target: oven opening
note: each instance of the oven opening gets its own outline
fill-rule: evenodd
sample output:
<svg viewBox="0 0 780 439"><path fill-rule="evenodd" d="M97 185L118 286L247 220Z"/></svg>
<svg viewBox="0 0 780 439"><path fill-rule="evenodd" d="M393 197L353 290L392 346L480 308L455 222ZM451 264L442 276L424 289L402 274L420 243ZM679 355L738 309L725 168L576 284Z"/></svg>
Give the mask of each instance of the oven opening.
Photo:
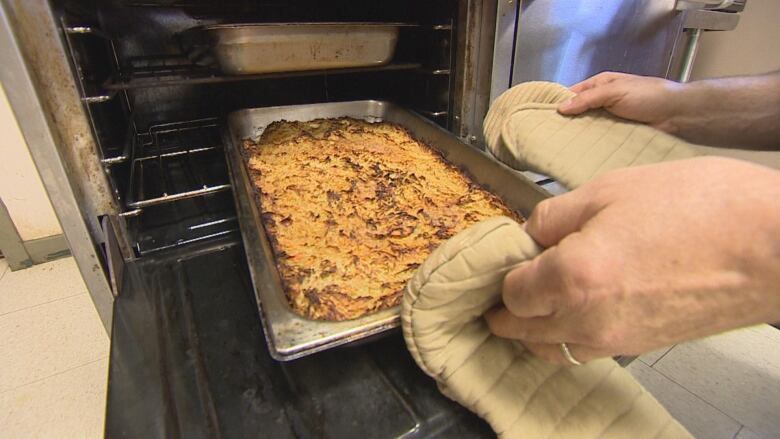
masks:
<svg viewBox="0 0 780 439"><path fill-rule="evenodd" d="M246 108L370 99L388 100L416 111L445 128L453 126L453 80L458 2L445 0L418 2L411 0L391 2L232 0L227 2L160 0L98 2L67 0L54 2L72 64L114 194L124 211L119 215L125 223L126 245L135 257L239 232L224 155L224 117L233 110ZM240 23L388 23L399 24L397 43L391 60L381 65L299 71L282 71L242 74L226 73L194 34L204 27Z"/></svg>

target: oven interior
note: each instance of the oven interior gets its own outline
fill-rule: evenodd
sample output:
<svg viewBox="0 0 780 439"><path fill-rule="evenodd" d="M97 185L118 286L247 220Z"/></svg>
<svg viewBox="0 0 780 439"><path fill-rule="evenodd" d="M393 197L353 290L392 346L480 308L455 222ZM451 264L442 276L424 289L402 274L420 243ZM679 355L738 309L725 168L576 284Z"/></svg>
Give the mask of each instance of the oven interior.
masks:
<svg viewBox="0 0 780 439"><path fill-rule="evenodd" d="M455 48L459 8L457 0L401 1L234 0L218 2L191 0L55 0L52 5L60 21L74 72L102 154L101 160L122 210L128 258L137 258L182 245L239 233L223 151L221 131L223 117L234 109L368 99L388 100L412 109L449 129L452 124ZM292 23L297 22L363 22L404 23L392 62L383 66L350 69L229 76L221 73L215 66L191 60L182 49L182 31L201 25L229 23Z"/></svg>

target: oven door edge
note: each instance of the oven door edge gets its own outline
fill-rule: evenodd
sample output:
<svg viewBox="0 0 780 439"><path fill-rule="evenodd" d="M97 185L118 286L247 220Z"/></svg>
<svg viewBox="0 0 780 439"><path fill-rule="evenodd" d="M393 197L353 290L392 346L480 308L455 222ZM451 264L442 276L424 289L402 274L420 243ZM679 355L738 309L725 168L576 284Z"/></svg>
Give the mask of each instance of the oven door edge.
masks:
<svg viewBox="0 0 780 439"><path fill-rule="evenodd" d="M0 56L5 62L0 72L0 77L24 138L66 238L72 254L78 265L97 311L106 330L110 332L114 296L107 277L103 257L100 250L102 231L99 224L99 216L116 213L116 207L111 202L102 209L96 209L93 202L99 198L89 199L77 182L79 172L70 172L60 149L73 146L56 140L70 137L63 137L51 120L61 120L70 116L63 109L57 114L48 114L42 102L41 90L36 85L33 74L22 52L22 43L17 36L19 24L15 8L22 7L3 0L0 4ZM39 3L35 1L25 2L23 14L28 14L40 12L32 3ZM101 170L96 175L97 180L104 177ZM42 14L38 19L43 20L51 15ZM66 108L62 101L57 108ZM37 61L52 61L48 57ZM56 38L57 32L55 28L52 38ZM44 12L51 13L46 5ZM70 98L79 99L74 93ZM91 137L91 132L87 131L86 136ZM67 88L67 83L58 85ZM38 33L46 33L39 29Z"/></svg>

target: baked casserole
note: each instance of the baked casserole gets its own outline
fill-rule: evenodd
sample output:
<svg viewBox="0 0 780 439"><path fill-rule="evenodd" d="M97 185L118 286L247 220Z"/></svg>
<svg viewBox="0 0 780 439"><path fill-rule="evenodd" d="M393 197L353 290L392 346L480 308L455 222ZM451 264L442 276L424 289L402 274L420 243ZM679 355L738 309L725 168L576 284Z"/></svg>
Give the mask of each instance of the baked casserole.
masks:
<svg viewBox="0 0 780 439"><path fill-rule="evenodd" d="M295 312L312 319L333 320L351 319L399 304L405 284L417 268L438 245L460 231L486 218L501 215L523 220L496 196L482 188L425 144L415 139L402 127L389 123L373 123L350 118L312 120L308 122L280 121L268 125L259 140L244 139L242 152L260 207L262 220L288 300Z"/></svg>

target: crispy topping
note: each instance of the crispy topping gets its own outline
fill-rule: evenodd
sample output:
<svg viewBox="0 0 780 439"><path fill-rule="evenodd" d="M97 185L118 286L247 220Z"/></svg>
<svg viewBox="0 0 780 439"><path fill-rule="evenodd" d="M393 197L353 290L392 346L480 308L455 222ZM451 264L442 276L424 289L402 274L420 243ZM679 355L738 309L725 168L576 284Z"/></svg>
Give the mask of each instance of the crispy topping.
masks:
<svg viewBox="0 0 780 439"><path fill-rule="evenodd" d="M346 320L399 304L404 286L415 270L440 243L473 224L489 217L503 215L522 220L497 198L477 185L433 150L415 139L403 128L390 123L373 123L347 118L297 122L276 122L268 126L259 141L245 140L243 154L261 204L262 218L290 304L296 312L313 319Z"/></svg>

